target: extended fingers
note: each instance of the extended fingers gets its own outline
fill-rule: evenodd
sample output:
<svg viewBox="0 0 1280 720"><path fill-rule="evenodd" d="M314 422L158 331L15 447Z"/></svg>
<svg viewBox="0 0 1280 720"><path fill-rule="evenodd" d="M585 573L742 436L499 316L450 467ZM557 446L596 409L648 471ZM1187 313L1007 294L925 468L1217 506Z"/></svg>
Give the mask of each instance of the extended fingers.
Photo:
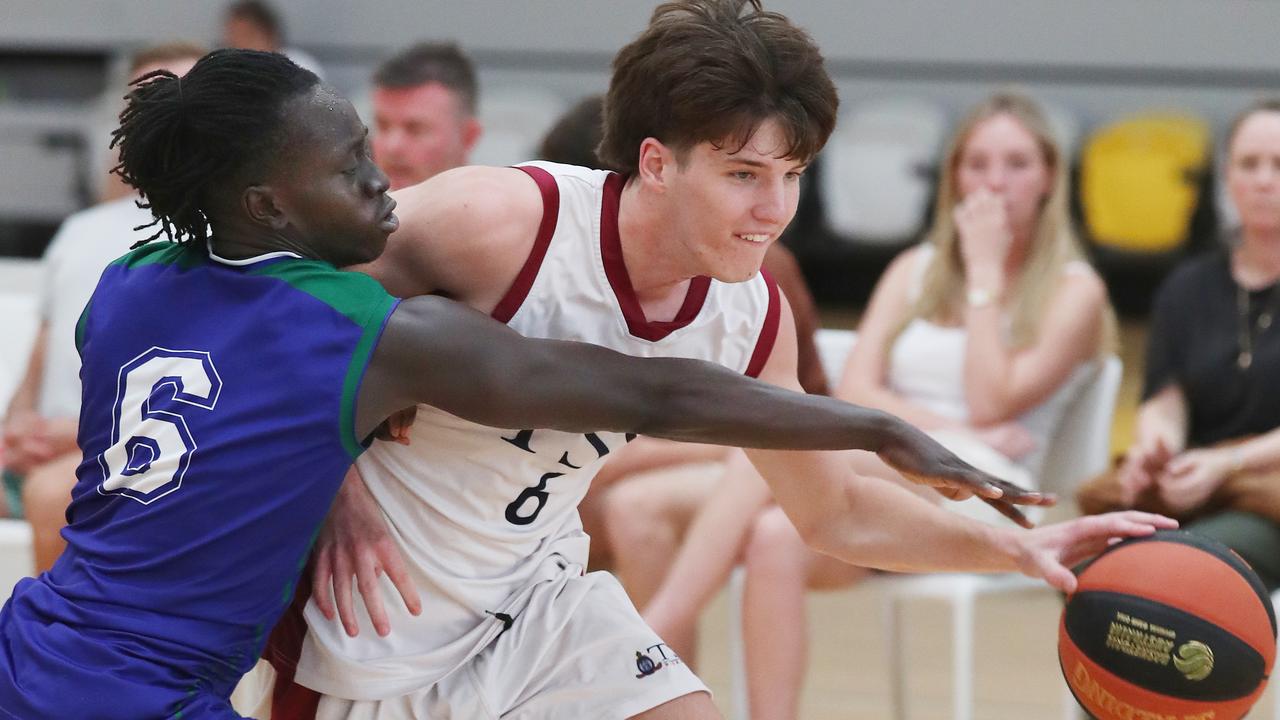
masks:
<svg viewBox="0 0 1280 720"><path fill-rule="evenodd" d="M333 574L331 562L332 554L328 549L319 549L313 558L312 577L312 597L315 601L317 608L321 611L325 618L332 621L335 617L335 609L333 597L333 586L332 582Z"/></svg>
<svg viewBox="0 0 1280 720"><path fill-rule="evenodd" d="M408 575L402 556L393 548L392 552L385 554L383 558L383 568L401 596L406 608L411 614L416 616L421 614L422 608L421 600L416 586Z"/></svg>
<svg viewBox="0 0 1280 720"><path fill-rule="evenodd" d="M363 558L357 570L356 583L368 614L376 633L380 636L386 636L390 631L390 624L378 585L377 579L381 569L373 558Z"/></svg>
<svg viewBox="0 0 1280 720"><path fill-rule="evenodd" d="M1132 510L1116 513L1131 522L1146 524L1152 526L1157 529L1175 529L1179 526L1179 522L1175 519L1159 514Z"/></svg>
<svg viewBox="0 0 1280 720"><path fill-rule="evenodd" d="M1009 502L1002 499L993 499L983 498L983 501L994 508L1003 515L1022 527L1030 529L1035 525L1015 506Z"/></svg>
<svg viewBox="0 0 1280 720"><path fill-rule="evenodd" d="M346 554L338 552L334 554L333 587L338 616L347 634L352 637L356 637L359 632L359 626L354 609L352 592L354 571Z"/></svg>

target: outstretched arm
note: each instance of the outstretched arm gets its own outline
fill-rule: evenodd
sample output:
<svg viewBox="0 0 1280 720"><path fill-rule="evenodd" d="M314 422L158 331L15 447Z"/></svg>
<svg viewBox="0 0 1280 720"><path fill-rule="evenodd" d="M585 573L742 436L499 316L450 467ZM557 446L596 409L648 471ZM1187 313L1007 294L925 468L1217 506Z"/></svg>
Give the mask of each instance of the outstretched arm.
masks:
<svg viewBox="0 0 1280 720"><path fill-rule="evenodd" d="M1073 591L1075 580L1067 566L1101 550L1112 538L1145 535L1163 528L1176 527L1176 522L1160 516L1133 512L1095 516L1026 532L986 525L947 511L900 486L877 478L860 476L834 453L749 450L747 454L769 484L773 494L807 545L813 549L858 566L900 571L961 571L996 572L1017 570L1046 580L1063 591ZM881 458L911 481L933 486L951 496L956 488L937 476L931 462L920 456L928 447L922 442L917 450L887 445L878 452ZM778 345L760 377L784 385L795 386L794 346L787 343L786 324L780 329ZM987 500L1010 516L1014 508L1002 500Z"/></svg>
<svg viewBox="0 0 1280 720"><path fill-rule="evenodd" d="M436 297L419 297L404 301L392 315L361 388L357 425L367 434L392 412L415 403L426 403L471 421L498 427L533 427L575 432L605 431L630 432L663 438L744 447L784 449L862 449L908 455L930 475L965 492L1014 501L1040 502L1039 497L973 469L897 418L886 413L753 380L718 365L691 360L667 358L637 358L588 344L526 338L464 305Z"/></svg>

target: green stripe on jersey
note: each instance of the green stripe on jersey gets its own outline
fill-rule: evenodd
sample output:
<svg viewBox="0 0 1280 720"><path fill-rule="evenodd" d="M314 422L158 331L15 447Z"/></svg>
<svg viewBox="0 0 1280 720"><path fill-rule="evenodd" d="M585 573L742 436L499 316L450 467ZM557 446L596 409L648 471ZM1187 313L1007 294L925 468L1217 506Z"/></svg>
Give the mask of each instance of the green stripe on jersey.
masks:
<svg viewBox="0 0 1280 720"><path fill-rule="evenodd" d="M338 270L331 265L320 260L288 260L248 268L248 274L275 278L285 282L295 289L319 300L345 316L361 329L361 337L354 350L344 379L340 425L340 436L346 449L353 459L363 452L362 439L356 435L355 422L356 394L386 320L397 300L385 291L377 281L361 273Z"/></svg>

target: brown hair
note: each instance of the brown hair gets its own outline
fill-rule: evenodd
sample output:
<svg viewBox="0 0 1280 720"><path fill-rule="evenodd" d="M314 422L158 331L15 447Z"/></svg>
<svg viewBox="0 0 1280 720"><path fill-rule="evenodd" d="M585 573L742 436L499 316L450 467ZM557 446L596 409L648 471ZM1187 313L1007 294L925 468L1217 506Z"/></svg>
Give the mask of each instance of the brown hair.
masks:
<svg viewBox="0 0 1280 720"><path fill-rule="evenodd" d="M169 63L173 61L186 59L197 60L208 53L208 49L197 43L186 41L175 41L150 46L139 49L130 58L129 73L130 79L142 69L152 65Z"/></svg>
<svg viewBox="0 0 1280 720"><path fill-rule="evenodd" d="M602 134L603 95L592 95L582 99L559 119L543 138L538 151L539 159L552 162L600 169L615 170L601 162L596 153Z"/></svg>
<svg viewBox="0 0 1280 720"><path fill-rule="evenodd" d="M1256 101L1242 111L1232 120L1226 139L1225 150L1229 153L1233 142L1242 124L1248 119L1257 113L1270 112L1280 113L1280 97L1268 97Z"/></svg>
<svg viewBox="0 0 1280 720"><path fill-rule="evenodd" d="M604 163L629 173L637 169L639 146L650 136L681 153L704 141L745 144L762 121L773 118L779 120L787 140L786 157L807 162L822 148L834 127L838 106L837 92L824 67L823 57L811 37L781 14L763 11L759 0L679 0L658 5L645 32L618 52L604 107L603 137L596 153Z"/></svg>
<svg viewBox="0 0 1280 720"><path fill-rule="evenodd" d="M373 84L383 88L407 88L433 83L441 84L457 95L465 112L473 115L476 109L477 95L477 82L473 63L455 43L420 43L407 48L383 62L373 74Z"/></svg>

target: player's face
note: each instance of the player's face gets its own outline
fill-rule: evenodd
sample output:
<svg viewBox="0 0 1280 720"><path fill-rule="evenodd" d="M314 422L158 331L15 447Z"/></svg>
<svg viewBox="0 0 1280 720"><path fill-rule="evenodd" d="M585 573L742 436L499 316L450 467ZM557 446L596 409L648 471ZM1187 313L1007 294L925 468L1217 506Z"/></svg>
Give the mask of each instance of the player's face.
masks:
<svg viewBox="0 0 1280 720"><path fill-rule="evenodd" d="M1040 209L1052 186L1052 174L1045 156L1035 136L1019 121L1011 115L1000 113L979 122L964 141L955 171L956 186L961 199L982 187L1003 198L1011 227L1016 232L1026 232L1033 228L1039 217Z"/></svg>
<svg viewBox="0 0 1280 720"><path fill-rule="evenodd" d="M368 131L349 102L323 86L307 97L296 101L289 109L287 140L290 146L290 158L277 173L283 176L274 182L277 201L290 223L289 233L318 257L339 266L371 261L382 253L388 235L399 226L393 211L395 203L387 194L388 179L372 160L368 140Z"/></svg>
<svg viewBox="0 0 1280 720"><path fill-rule="evenodd" d="M374 116L373 151L376 162L387 172L393 190L418 183L447 170L466 164L468 155L478 135L478 122L465 111L457 94L440 83L427 83L409 88L375 88L372 97Z"/></svg>
<svg viewBox="0 0 1280 720"><path fill-rule="evenodd" d="M770 119L762 123L746 144L739 148L736 142L720 143L703 142L688 150L683 163L677 166L668 191L671 195L678 237L698 266L690 270L727 282L740 282L752 278L759 271L768 247L774 243L796 213L799 194L799 179L805 168L804 162L782 157L787 147L784 133L776 120Z"/></svg>
<svg viewBox="0 0 1280 720"><path fill-rule="evenodd" d="M1253 113L1240 124L1231 143L1226 174L1228 189L1240 216L1242 226L1249 232L1280 232L1280 112L1263 111Z"/></svg>

